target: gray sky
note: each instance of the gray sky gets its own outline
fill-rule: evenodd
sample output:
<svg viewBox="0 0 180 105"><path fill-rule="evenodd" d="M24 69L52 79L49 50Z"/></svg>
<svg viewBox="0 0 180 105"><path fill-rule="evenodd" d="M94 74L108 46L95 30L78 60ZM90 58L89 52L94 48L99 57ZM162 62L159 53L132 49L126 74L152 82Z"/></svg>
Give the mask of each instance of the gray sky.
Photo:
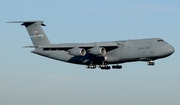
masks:
<svg viewBox="0 0 180 105"><path fill-rule="evenodd" d="M1 47L0 54L0 105L82 105L153 105L180 105L180 67L178 63L180 50L179 51L180 40L179 42L180 28L180 0L150 0L125 0L97 0L49 0L0 0L0 43ZM7 24L6 21L18 21L20 20L44 20L47 26L43 28L52 43L85 42L107 41L146 38L162 38L169 43L175 48L175 53L171 56L161 60L157 60L155 67L150 67L144 62L136 62L123 64L123 69L119 70L103 71L98 69L94 70L87 70L85 66L70 64L46 58L30 53L31 49L22 48L21 46L32 45L31 41L25 28L17 24Z"/></svg>

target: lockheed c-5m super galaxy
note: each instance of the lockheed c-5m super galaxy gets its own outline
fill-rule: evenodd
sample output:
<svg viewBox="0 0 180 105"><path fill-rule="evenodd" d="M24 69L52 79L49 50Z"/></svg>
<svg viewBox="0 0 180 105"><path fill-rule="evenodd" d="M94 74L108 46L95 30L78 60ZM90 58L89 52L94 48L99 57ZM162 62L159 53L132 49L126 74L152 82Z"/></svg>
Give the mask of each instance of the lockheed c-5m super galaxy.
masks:
<svg viewBox="0 0 180 105"><path fill-rule="evenodd" d="M21 23L21 25L25 26L29 34L31 40L33 44L33 46L27 46L25 47L36 48L31 52L45 57L46 57L61 61L77 64L86 65L86 67L90 69L94 69L98 67L104 70L115 69L121 69L122 67L120 64L128 62L143 61L147 62L147 65L151 66L155 66L154 60L160 59L166 57L170 55L174 52L174 48L169 44L162 39L161 38L157 38L139 39L134 40L112 41L105 42L87 43L69 43L55 44L51 44L41 26L45 26L45 24L41 21L18 21L14 22L8 22L11 23Z"/></svg>

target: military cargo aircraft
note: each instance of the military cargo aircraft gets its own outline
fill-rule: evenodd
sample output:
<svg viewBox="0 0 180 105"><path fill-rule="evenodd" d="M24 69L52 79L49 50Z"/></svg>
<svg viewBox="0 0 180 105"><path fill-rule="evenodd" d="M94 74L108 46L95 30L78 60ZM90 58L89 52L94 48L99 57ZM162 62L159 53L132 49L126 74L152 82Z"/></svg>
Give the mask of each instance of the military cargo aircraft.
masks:
<svg viewBox="0 0 180 105"><path fill-rule="evenodd" d="M31 52L39 55L57 60L76 64L85 65L86 65L86 68L91 69L99 68L103 70L116 69L120 69L123 67L120 64L128 62L143 61L147 62L147 65L151 66L155 66L154 60L164 58L169 56L174 52L174 48L169 44L162 39L160 38L137 39L133 40L111 41L104 42L82 43L69 43L55 44L51 44L41 26L45 26L44 21L16 21L14 22L7 22L10 23L21 23L21 25L25 26L29 34L31 40L33 44L33 46L24 46L28 48L33 48L35 49Z"/></svg>

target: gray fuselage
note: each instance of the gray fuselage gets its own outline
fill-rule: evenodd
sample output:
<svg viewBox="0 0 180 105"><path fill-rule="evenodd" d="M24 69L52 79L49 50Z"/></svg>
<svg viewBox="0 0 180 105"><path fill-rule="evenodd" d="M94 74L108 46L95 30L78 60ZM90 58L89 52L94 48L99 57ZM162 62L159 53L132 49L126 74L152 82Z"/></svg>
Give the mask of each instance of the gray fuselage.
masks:
<svg viewBox="0 0 180 105"><path fill-rule="evenodd" d="M174 52L174 48L169 44L163 40L159 38L151 38L147 39L138 39L134 40L116 41L103 42L91 43L77 43L57 44L52 44L48 50L44 50L43 48L38 48L31 52L54 59L61 61L77 64L90 65L88 64L99 65L103 63L101 62L105 62L108 64L116 64L128 62L137 61L151 61L169 56L170 55ZM107 50L109 45L111 49L111 46L117 46L117 48L112 49L108 51L107 52L105 55L94 55L87 53L83 56L75 56L71 54L68 53L68 51L59 49L57 48L70 47L74 47L76 46L81 48L85 48L91 46L91 47L96 46L107 46Z"/></svg>

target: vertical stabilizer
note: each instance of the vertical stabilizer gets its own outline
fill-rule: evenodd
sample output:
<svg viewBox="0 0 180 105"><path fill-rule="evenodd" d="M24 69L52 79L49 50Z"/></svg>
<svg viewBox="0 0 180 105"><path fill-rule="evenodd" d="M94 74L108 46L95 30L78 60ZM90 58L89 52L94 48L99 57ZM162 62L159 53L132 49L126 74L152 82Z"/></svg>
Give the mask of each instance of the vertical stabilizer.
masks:
<svg viewBox="0 0 180 105"><path fill-rule="evenodd" d="M34 46L49 45L51 44L49 40L43 30L41 26L45 26L45 24L43 24L43 21L18 21L16 22L7 22L10 23L22 23L21 25L25 26L28 32Z"/></svg>

